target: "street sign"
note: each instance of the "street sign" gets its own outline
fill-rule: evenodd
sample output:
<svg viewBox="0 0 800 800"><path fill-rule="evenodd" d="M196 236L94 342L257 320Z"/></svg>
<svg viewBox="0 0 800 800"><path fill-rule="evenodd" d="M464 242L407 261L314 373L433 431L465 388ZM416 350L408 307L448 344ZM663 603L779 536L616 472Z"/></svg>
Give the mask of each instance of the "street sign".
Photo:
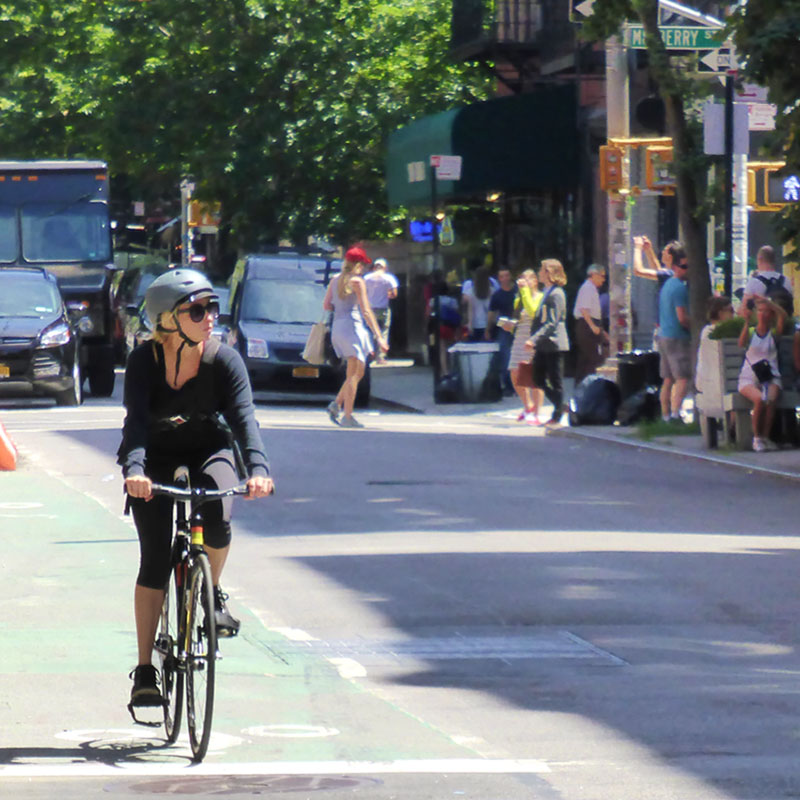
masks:
<svg viewBox="0 0 800 800"><path fill-rule="evenodd" d="M721 29L703 27L681 26L660 26L660 32L665 45L668 50L704 50L721 48L723 44L723 34ZM646 49L644 27L640 25L629 25L625 30L625 43L627 47L634 49Z"/></svg>
<svg viewBox="0 0 800 800"><path fill-rule="evenodd" d="M776 104L762 103L747 103L749 110L749 130L754 131L768 131L775 130L775 118L778 110Z"/></svg>
<svg viewBox="0 0 800 800"><path fill-rule="evenodd" d="M424 161L417 161L413 162L407 162L408 183L423 182L426 178L426 171Z"/></svg>
<svg viewBox="0 0 800 800"><path fill-rule="evenodd" d="M597 0L572 0L572 10L573 16L582 17L588 17L593 15L594 11L594 5Z"/></svg>
<svg viewBox="0 0 800 800"><path fill-rule="evenodd" d="M734 70L738 68L738 62L735 54L728 48L721 48L707 51L701 51L698 55L698 63L697 67L699 72L725 72L729 70Z"/></svg>
<svg viewBox="0 0 800 800"><path fill-rule="evenodd" d="M461 175L462 157L451 155L430 155L430 166L435 167L437 180L460 180Z"/></svg>

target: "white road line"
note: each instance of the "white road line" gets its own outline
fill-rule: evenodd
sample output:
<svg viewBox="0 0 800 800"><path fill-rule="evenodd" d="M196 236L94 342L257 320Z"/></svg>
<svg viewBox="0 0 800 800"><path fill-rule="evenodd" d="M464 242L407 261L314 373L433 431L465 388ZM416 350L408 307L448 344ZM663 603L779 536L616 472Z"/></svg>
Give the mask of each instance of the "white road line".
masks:
<svg viewBox="0 0 800 800"><path fill-rule="evenodd" d="M389 761L307 761L201 764L197 765L153 764L117 762L113 764L94 763L47 765L40 764L0 766L0 778L45 778L54 779L69 778L143 776L266 776L270 775L411 774L538 774L551 772L543 761L527 759L417 759Z"/></svg>

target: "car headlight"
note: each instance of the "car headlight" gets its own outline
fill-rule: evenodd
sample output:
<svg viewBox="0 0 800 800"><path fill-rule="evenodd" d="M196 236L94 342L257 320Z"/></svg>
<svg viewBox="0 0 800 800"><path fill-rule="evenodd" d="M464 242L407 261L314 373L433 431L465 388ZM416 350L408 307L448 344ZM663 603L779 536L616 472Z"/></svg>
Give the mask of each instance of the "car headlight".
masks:
<svg viewBox="0 0 800 800"><path fill-rule="evenodd" d="M72 334L69 326L63 323L59 323L43 331L40 337L40 346L45 347L53 347L67 344L71 339Z"/></svg>
<svg viewBox="0 0 800 800"><path fill-rule="evenodd" d="M269 357L269 353L266 340L255 338L247 338L247 356L251 358L260 358L265 359Z"/></svg>
<svg viewBox="0 0 800 800"><path fill-rule="evenodd" d="M82 333L87 334L91 333L94 329L94 324L92 320L87 316L83 316L78 320L77 325L79 329Z"/></svg>

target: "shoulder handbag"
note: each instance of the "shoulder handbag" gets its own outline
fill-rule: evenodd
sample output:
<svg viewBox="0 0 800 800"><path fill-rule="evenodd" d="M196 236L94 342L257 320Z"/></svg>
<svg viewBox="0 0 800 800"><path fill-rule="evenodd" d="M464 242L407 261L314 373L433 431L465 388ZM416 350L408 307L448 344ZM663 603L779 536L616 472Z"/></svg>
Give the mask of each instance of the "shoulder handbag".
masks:
<svg viewBox="0 0 800 800"><path fill-rule="evenodd" d="M323 322L317 322L312 325L311 329L301 356L305 360L314 365L320 365L325 363L325 346L328 329L327 325Z"/></svg>

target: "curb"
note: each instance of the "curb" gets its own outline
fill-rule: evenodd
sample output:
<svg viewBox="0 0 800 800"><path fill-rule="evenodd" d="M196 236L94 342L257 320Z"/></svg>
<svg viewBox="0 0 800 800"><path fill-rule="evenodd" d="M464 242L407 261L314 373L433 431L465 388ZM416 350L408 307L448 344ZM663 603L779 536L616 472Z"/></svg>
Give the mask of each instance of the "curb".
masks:
<svg viewBox="0 0 800 800"><path fill-rule="evenodd" d="M625 447L632 447L650 451L663 453L683 458L693 459L731 468L780 478L793 481L800 481L800 473L789 472L782 470L735 461L708 454L691 452L661 445L640 441L627 441L611 435L593 432L581 431L576 428L561 428L547 431L546 436L562 436L568 438L580 438L614 444Z"/></svg>

